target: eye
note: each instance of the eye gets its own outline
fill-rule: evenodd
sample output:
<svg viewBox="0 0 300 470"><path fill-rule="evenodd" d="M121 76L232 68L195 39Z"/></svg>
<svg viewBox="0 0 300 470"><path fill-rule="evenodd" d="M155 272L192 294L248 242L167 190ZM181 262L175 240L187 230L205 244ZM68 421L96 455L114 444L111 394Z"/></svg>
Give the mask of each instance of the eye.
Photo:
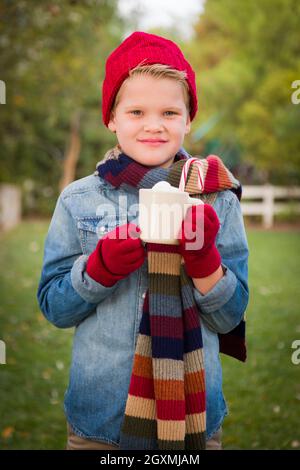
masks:
<svg viewBox="0 0 300 470"><path fill-rule="evenodd" d="M167 114L169 116L176 115L177 113L173 111L166 111L165 114Z"/></svg>
<svg viewBox="0 0 300 470"><path fill-rule="evenodd" d="M130 113L136 116L138 116L142 113L141 112L140 110L134 110L130 111Z"/></svg>

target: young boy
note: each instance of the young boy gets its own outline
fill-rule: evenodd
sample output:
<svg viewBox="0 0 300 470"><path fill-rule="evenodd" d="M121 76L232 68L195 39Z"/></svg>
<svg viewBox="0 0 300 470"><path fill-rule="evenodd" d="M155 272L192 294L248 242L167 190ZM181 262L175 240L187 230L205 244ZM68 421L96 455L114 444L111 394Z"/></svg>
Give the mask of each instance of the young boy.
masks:
<svg viewBox="0 0 300 470"><path fill-rule="evenodd" d="M222 375L219 353L220 349L243 360L238 349L244 345L239 335L248 299L247 271L248 249L239 201L240 185L217 157L213 156L194 162L181 146L197 111L195 74L176 43L155 35L135 31L107 59L102 100L103 122L115 134L119 145L106 154L94 174L74 182L64 189L58 200L46 239L43 269L38 291L38 298L41 309L50 322L60 328L76 327L69 386L65 398L65 409L68 425L68 449L221 449L221 426L227 410L222 391ZM152 188L157 181L167 181L177 188L186 166L191 163L184 190L206 202L188 211L178 238L178 245L143 244L139 235L137 206L139 188ZM195 230L203 230L203 247L189 250L187 244Z"/></svg>

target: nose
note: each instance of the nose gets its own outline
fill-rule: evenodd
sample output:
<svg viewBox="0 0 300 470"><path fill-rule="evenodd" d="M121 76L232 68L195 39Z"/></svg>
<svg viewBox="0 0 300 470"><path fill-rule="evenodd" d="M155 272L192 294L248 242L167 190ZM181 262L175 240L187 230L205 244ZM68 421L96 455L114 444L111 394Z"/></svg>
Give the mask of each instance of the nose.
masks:
<svg viewBox="0 0 300 470"><path fill-rule="evenodd" d="M159 132L163 131L163 125L161 119L157 117L149 117L149 118L145 120L144 127L144 131L147 132Z"/></svg>

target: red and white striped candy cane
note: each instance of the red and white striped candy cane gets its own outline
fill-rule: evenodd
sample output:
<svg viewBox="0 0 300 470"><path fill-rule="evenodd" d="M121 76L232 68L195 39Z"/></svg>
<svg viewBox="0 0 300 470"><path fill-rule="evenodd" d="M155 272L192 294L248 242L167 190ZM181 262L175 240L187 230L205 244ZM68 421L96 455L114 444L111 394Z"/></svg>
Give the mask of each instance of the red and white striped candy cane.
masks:
<svg viewBox="0 0 300 470"><path fill-rule="evenodd" d="M191 158L187 160L182 169L181 177L179 185L179 189L182 191L186 190L185 189L187 177L190 165L195 162L197 169L198 173L197 184L201 194L204 188L204 178L202 162L197 158Z"/></svg>

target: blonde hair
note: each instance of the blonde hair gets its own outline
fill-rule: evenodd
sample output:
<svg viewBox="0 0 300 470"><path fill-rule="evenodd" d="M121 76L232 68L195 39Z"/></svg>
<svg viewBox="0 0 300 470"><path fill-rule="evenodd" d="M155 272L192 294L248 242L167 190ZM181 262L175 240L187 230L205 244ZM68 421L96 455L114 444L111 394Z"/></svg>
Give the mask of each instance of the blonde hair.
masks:
<svg viewBox="0 0 300 470"><path fill-rule="evenodd" d="M184 101L189 115L190 113L190 96L188 84L186 79L188 74L184 71L181 71L174 69L167 65L161 64L142 65L143 62L136 67L129 71L129 76L125 79L117 93L115 98L111 109L111 113L113 114L120 100L120 91L123 85L131 78L135 76L142 75L147 75L159 79L166 78L174 80L180 83L183 91Z"/></svg>

